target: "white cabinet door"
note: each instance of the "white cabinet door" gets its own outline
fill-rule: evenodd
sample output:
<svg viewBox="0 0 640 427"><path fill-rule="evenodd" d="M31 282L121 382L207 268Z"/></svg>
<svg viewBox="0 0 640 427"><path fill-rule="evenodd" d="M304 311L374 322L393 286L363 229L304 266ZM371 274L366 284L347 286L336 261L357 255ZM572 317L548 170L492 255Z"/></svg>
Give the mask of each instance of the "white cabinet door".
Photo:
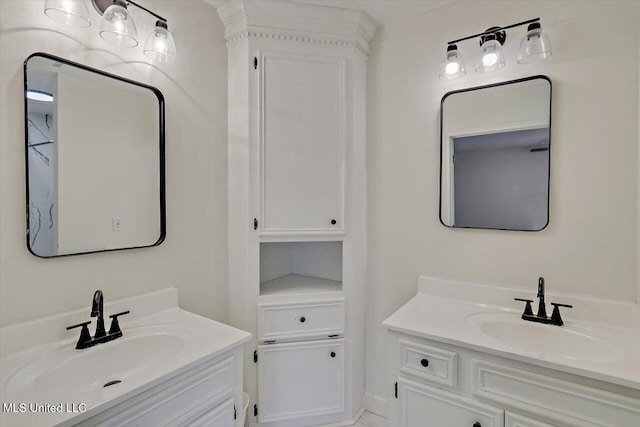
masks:
<svg viewBox="0 0 640 427"><path fill-rule="evenodd" d="M504 427L504 411L484 404L479 403L464 397L437 389L412 381L402 378L398 378L398 396L400 427Z"/></svg>
<svg viewBox="0 0 640 427"><path fill-rule="evenodd" d="M344 339L328 340L266 345L258 346L258 419L259 423L311 416L344 412Z"/></svg>
<svg viewBox="0 0 640 427"><path fill-rule="evenodd" d="M530 418L519 414L512 413L507 411L505 414L505 427L554 427L554 425L546 423L536 420Z"/></svg>
<svg viewBox="0 0 640 427"><path fill-rule="evenodd" d="M188 427L233 427L235 423L234 418L234 402L233 398L230 398L225 401L213 409L207 412L192 422L188 424Z"/></svg>
<svg viewBox="0 0 640 427"><path fill-rule="evenodd" d="M344 61L337 58L316 57L308 55L262 52L260 64L261 88L261 176L262 234L335 232L343 229L344 147L345 108L344 101Z"/></svg>

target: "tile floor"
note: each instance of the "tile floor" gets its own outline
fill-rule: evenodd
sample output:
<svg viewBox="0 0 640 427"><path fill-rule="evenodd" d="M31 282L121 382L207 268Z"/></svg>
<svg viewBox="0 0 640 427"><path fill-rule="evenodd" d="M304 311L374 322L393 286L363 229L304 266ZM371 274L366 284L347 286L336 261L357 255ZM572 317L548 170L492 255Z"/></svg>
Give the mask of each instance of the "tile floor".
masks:
<svg viewBox="0 0 640 427"><path fill-rule="evenodd" d="M366 410L360 418L359 418L354 427L388 427L387 419L367 411Z"/></svg>

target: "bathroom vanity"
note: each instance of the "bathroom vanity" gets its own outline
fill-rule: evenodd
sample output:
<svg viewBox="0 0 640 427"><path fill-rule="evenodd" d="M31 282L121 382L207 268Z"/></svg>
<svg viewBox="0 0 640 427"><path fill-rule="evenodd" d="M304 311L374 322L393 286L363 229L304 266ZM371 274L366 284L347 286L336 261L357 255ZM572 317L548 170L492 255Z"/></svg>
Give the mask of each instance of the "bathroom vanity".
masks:
<svg viewBox="0 0 640 427"><path fill-rule="evenodd" d="M472 284L420 277L418 294L383 323L389 331L389 425L422 427L449 425L475 427L622 426L637 427L640 421L640 333L637 305L567 295L557 296L555 300L572 303L574 308L563 313L565 326L544 325L521 320L522 306L513 297L533 297L530 292L509 288Z"/></svg>
<svg viewBox="0 0 640 427"><path fill-rule="evenodd" d="M1 352L0 369L1 398L3 406L0 422L4 426L117 426L128 425L151 426L235 426L241 418L243 344L252 337L248 333L179 309L177 289L169 289L105 304L106 315L128 310L132 313L119 321L124 335L115 340L77 351L78 329L67 331L64 327L89 319L90 309L85 309L0 328ZM96 326L89 325L91 333Z"/></svg>

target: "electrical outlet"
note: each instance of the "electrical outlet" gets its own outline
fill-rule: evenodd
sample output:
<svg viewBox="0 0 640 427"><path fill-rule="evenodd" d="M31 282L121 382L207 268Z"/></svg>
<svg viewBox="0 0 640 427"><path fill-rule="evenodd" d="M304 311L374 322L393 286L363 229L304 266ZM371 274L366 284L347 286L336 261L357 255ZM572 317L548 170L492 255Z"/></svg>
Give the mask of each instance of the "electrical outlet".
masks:
<svg viewBox="0 0 640 427"><path fill-rule="evenodd" d="M117 232L122 230L122 218L118 217L113 217L112 220L112 230L113 232Z"/></svg>

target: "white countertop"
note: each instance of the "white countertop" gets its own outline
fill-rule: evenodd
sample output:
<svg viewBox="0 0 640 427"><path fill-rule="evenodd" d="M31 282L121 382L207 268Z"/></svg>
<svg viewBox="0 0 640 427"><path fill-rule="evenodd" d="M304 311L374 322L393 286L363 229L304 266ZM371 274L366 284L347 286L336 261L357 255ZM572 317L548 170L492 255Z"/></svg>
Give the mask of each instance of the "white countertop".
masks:
<svg viewBox="0 0 640 427"><path fill-rule="evenodd" d="M228 351L250 340L251 334L180 309L177 305L177 290L170 289L145 296L127 299L105 305L105 316L126 309L131 309L131 315L121 317L120 323L124 336L115 340L82 350L74 349L80 329L67 332L60 325L73 323L81 313L88 319L89 310L85 309L20 324L0 328L3 352L0 362L0 399L3 403L33 403L55 405L64 404L63 412L44 412L30 413L28 409L25 413L0 412L0 425L13 427L60 426L72 425L118 404L176 375ZM180 344L170 357L162 357L150 362L131 360L131 369L120 384L108 388L88 386L86 390L57 391L40 387L37 380L30 380L28 375L36 375L46 371L50 359L73 363L74 358L94 352L109 350L106 346L117 346L128 340L167 333L180 337ZM34 345L38 340L38 330L52 331L50 335L63 334L64 340L49 342L43 337L41 345ZM86 404L85 413L67 412L81 403ZM42 353L46 354L46 361L43 365ZM109 319L105 319L106 327L109 328ZM23 387L25 382L34 386ZM100 370L102 366L95 366L95 370ZM94 325L89 328L93 333ZM143 301L135 300L143 297Z"/></svg>
<svg viewBox="0 0 640 427"><path fill-rule="evenodd" d="M601 337L596 344L615 352L615 357L610 360L598 360L587 355L571 354L559 355L554 349L547 349L541 339L538 346L534 340L529 348L521 348L516 344L510 344L482 333L478 326L469 321L470 317L482 313L495 313L516 318L522 314L523 304L509 302L507 307L490 304L491 300L504 302L515 297L536 299L522 290L501 287L493 289L489 286L446 281L421 277L420 292L382 323L389 330L418 336L524 362L541 367L557 370L640 390L640 330L637 326L637 307L628 304L605 301L566 295L551 299L547 298L547 312L552 313L549 301L568 302L578 306L579 317L572 317L571 309L563 310L565 325L561 327L578 334ZM547 328L560 328L556 326L529 322L536 333L528 335L527 339L535 340L543 336ZM600 311L593 309L600 319L585 319L583 315L591 310L585 309L590 305L600 307ZM482 295L477 302L469 300L479 289ZM459 289L467 299L457 297L452 289ZM612 312L610 317L601 317L608 311ZM537 307L536 301L533 305L534 313ZM532 352L531 347L537 348ZM558 332L552 329L551 333Z"/></svg>

